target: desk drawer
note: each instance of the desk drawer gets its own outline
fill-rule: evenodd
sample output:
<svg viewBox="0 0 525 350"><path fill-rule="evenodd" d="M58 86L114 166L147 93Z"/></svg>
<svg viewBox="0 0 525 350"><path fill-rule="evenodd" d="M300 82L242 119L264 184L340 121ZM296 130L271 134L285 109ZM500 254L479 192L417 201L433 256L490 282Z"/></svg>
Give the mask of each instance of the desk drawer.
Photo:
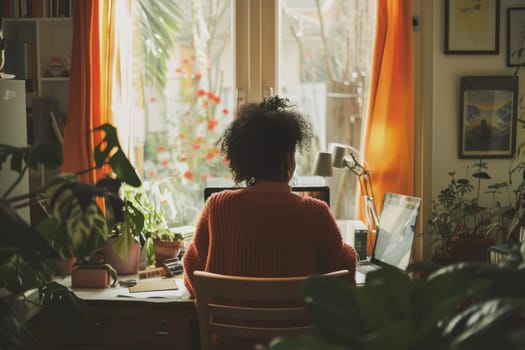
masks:
<svg viewBox="0 0 525 350"><path fill-rule="evenodd" d="M92 348L103 349L117 349L124 348L128 349L149 348L160 346L178 349L176 344L182 341L175 334L178 328L183 329L188 326L174 321L174 315L178 312L187 313L190 308L179 308L176 304L131 302L117 303L91 301L86 303L86 314L78 317L68 314L64 315L48 310L42 312L33 319L30 324L30 341L26 349L40 348L59 349L75 349ZM188 343L186 338L182 343ZM34 347L30 346L32 341Z"/></svg>

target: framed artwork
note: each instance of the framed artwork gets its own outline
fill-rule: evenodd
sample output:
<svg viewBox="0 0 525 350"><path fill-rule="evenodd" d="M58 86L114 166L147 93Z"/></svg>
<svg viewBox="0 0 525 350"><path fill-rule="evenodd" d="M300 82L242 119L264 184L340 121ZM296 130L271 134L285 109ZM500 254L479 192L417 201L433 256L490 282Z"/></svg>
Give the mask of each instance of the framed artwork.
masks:
<svg viewBox="0 0 525 350"><path fill-rule="evenodd" d="M516 123L518 83L518 78L514 76L468 76L461 78L460 87L459 139L458 158L511 158L515 152L516 134Z"/></svg>
<svg viewBox="0 0 525 350"><path fill-rule="evenodd" d="M520 8L507 8L507 66L521 66L525 65L525 6Z"/></svg>
<svg viewBox="0 0 525 350"><path fill-rule="evenodd" d="M445 0L445 45L444 50L445 54L499 54L499 24L500 0Z"/></svg>

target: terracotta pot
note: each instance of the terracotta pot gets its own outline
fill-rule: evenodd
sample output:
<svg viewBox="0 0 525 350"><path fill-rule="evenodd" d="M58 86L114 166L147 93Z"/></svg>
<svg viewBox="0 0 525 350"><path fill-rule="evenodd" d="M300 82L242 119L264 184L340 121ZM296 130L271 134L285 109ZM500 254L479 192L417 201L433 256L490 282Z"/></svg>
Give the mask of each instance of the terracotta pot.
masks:
<svg viewBox="0 0 525 350"><path fill-rule="evenodd" d="M451 241L451 260L454 262L488 262L487 254L488 248L496 242L493 238L469 238L453 237Z"/></svg>
<svg viewBox="0 0 525 350"><path fill-rule="evenodd" d="M138 266L140 254L141 249L139 244L135 242L129 253L127 261L126 261L120 256L116 253L113 247L114 242L115 238L110 236L106 241L102 248L102 251L104 258L105 263L109 264L116 270L119 275L129 275L138 273Z"/></svg>
<svg viewBox="0 0 525 350"><path fill-rule="evenodd" d="M163 261L169 259L177 257L181 250L183 246L183 242L177 241L178 242L169 241L165 241L157 239L154 239L154 249L156 264L158 265L162 265Z"/></svg>
<svg viewBox="0 0 525 350"><path fill-rule="evenodd" d="M75 257L72 258L59 261L59 265L63 270L65 274L71 274L72 270L73 267L77 259Z"/></svg>

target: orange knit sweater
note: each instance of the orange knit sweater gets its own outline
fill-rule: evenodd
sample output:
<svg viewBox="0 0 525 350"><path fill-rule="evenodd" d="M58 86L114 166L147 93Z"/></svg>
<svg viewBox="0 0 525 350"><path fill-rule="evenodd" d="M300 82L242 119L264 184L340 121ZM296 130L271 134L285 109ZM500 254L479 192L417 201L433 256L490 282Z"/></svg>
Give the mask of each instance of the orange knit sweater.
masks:
<svg viewBox="0 0 525 350"><path fill-rule="evenodd" d="M217 273L243 276L276 277L301 276L324 273L348 268L352 280L355 285L356 253L352 247L342 242L342 237L338 227L326 203L317 199L295 195L287 184L281 183L261 181L246 189L228 190L213 194L207 201L197 224L194 238L183 257L185 286L193 294L192 278L194 270L201 270Z"/></svg>

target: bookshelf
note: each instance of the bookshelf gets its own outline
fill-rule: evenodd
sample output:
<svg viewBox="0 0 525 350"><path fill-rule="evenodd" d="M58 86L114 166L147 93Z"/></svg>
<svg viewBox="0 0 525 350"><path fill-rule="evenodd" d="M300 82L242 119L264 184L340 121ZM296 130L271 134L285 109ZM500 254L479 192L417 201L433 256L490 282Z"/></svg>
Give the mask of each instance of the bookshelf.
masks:
<svg viewBox="0 0 525 350"><path fill-rule="evenodd" d="M25 81L25 103L27 115L27 144L57 142L61 142L52 123L52 111L62 131L67 119L69 95L69 66L73 32L73 25L72 18L65 15L70 13L72 2L64 0L4 0L1 5L4 14L3 23L3 33L7 41L5 73L14 74L16 80ZM59 169L51 170L42 168L38 171L30 170L29 175L29 187L31 191L37 190L47 183L58 173ZM31 224L37 223L44 217L38 204L33 204L31 208Z"/></svg>
<svg viewBox="0 0 525 350"><path fill-rule="evenodd" d="M70 17L64 18L43 17L39 18L4 18L5 34L7 42L5 73L14 74L18 80L26 80L26 95L28 111L32 106L32 98L48 98L56 101L58 117L66 117L68 108L69 76L69 66L72 37L72 21Z"/></svg>

